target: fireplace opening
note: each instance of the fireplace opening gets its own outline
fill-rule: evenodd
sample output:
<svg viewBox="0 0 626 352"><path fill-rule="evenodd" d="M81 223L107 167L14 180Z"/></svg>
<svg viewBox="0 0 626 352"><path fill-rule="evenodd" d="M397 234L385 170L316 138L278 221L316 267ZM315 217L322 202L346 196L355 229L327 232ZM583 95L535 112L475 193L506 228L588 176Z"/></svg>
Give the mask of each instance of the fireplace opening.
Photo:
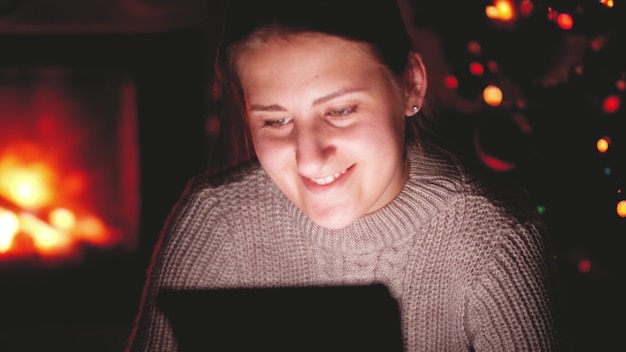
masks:
<svg viewBox="0 0 626 352"><path fill-rule="evenodd" d="M104 69L75 69L51 66L47 67L12 67L0 68L0 175L0 261L4 267L74 265L82 260L88 249L135 251L138 243L139 201L139 174L135 85L132 79L122 72Z"/></svg>
<svg viewBox="0 0 626 352"><path fill-rule="evenodd" d="M207 168L210 142L206 119L207 37L201 29L183 29L163 32L104 34L32 34L0 35L0 130L0 300L3 304L0 325L2 332L23 342L23 332L38 329L50 338L66 338L69 332L49 329L111 322L123 332L134 317L150 256L168 214L191 177Z"/></svg>

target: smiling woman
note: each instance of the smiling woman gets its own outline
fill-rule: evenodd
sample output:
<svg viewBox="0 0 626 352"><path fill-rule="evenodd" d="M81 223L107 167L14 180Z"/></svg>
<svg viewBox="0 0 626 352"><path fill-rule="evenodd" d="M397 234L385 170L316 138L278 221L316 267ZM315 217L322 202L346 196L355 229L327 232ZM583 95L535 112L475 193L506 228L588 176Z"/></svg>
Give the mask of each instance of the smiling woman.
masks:
<svg viewBox="0 0 626 352"><path fill-rule="evenodd" d="M413 50L395 1L322 0L313 2L232 0L231 9L246 9L245 13L232 10L227 17L224 36L217 53L216 77L223 102L222 119L239 119L246 127L255 152L250 161L221 171L200 175L192 180L166 223L151 265L129 351L175 351L185 333L171 328L169 318L158 305L160 292L170 290L248 288L329 287L384 285L398 305L404 351L561 351L567 349L559 325L559 298L548 232L531 203L518 189L501 184L469 167L449 151L426 122L427 75L419 53ZM307 338L303 338L292 350L307 350ZM310 332L316 342L334 338ZM234 329L245 327L243 319Z"/></svg>
<svg viewBox="0 0 626 352"><path fill-rule="evenodd" d="M281 191L316 223L327 228L341 229L367 213L378 210L393 200L406 182L408 171L404 157L404 144L405 110L409 111L413 105L422 105L424 90L407 90L406 96L393 86L423 86L424 73L418 59L413 60L412 74L408 76L417 82L397 82L389 78L394 75L378 61L373 51L361 44L325 34L301 33L274 36L263 46L240 48L236 67L248 105L248 120L256 154L263 168Z"/></svg>

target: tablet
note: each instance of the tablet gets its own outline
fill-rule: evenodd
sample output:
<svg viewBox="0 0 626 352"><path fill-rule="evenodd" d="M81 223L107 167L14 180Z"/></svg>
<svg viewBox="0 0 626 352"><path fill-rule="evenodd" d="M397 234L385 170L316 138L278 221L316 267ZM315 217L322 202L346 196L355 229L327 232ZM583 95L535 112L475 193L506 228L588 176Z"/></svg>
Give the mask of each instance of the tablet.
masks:
<svg viewBox="0 0 626 352"><path fill-rule="evenodd" d="M403 346L399 312L397 302L392 298L384 285L375 284L366 286L347 286L256 288L204 290L162 290L158 297L158 304L169 320L181 351L291 351L383 351L388 352L403 351Z"/></svg>

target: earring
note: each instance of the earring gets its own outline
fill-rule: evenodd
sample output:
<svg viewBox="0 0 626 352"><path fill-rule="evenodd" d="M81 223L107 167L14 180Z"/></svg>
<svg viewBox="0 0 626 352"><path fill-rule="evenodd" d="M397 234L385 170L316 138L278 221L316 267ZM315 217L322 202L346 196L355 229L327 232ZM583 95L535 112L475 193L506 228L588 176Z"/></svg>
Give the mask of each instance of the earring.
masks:
<svg viewBox="0 0 626 352"><path fill-rule="evenodd" d="M414 114L418 114L417 113L420 109L421 108L417 106L413 106L413 110Z"/></svg>

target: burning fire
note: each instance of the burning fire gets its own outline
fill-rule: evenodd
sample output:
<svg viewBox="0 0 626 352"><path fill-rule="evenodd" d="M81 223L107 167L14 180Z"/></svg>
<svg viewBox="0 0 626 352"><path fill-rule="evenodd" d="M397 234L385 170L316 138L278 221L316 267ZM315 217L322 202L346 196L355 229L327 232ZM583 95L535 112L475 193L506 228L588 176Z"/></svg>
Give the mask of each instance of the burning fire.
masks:
<svg viewBox="0 0 626 352"><path fill-rule="evenodd" d="M76 254L80 249L79 244L88 244L100 246L109 246L120 240L114 228L109 228L101 218L82 209L58 203L65 198L58 194L62 191L58 181L61 175L56 174L52 166L41 161L27 161L18 157L19 153L9 152L0 156L0 260L4 257L29 257L35 254L46 257L66 256ZM74 181L74 188L80 188Z"/></svg>

